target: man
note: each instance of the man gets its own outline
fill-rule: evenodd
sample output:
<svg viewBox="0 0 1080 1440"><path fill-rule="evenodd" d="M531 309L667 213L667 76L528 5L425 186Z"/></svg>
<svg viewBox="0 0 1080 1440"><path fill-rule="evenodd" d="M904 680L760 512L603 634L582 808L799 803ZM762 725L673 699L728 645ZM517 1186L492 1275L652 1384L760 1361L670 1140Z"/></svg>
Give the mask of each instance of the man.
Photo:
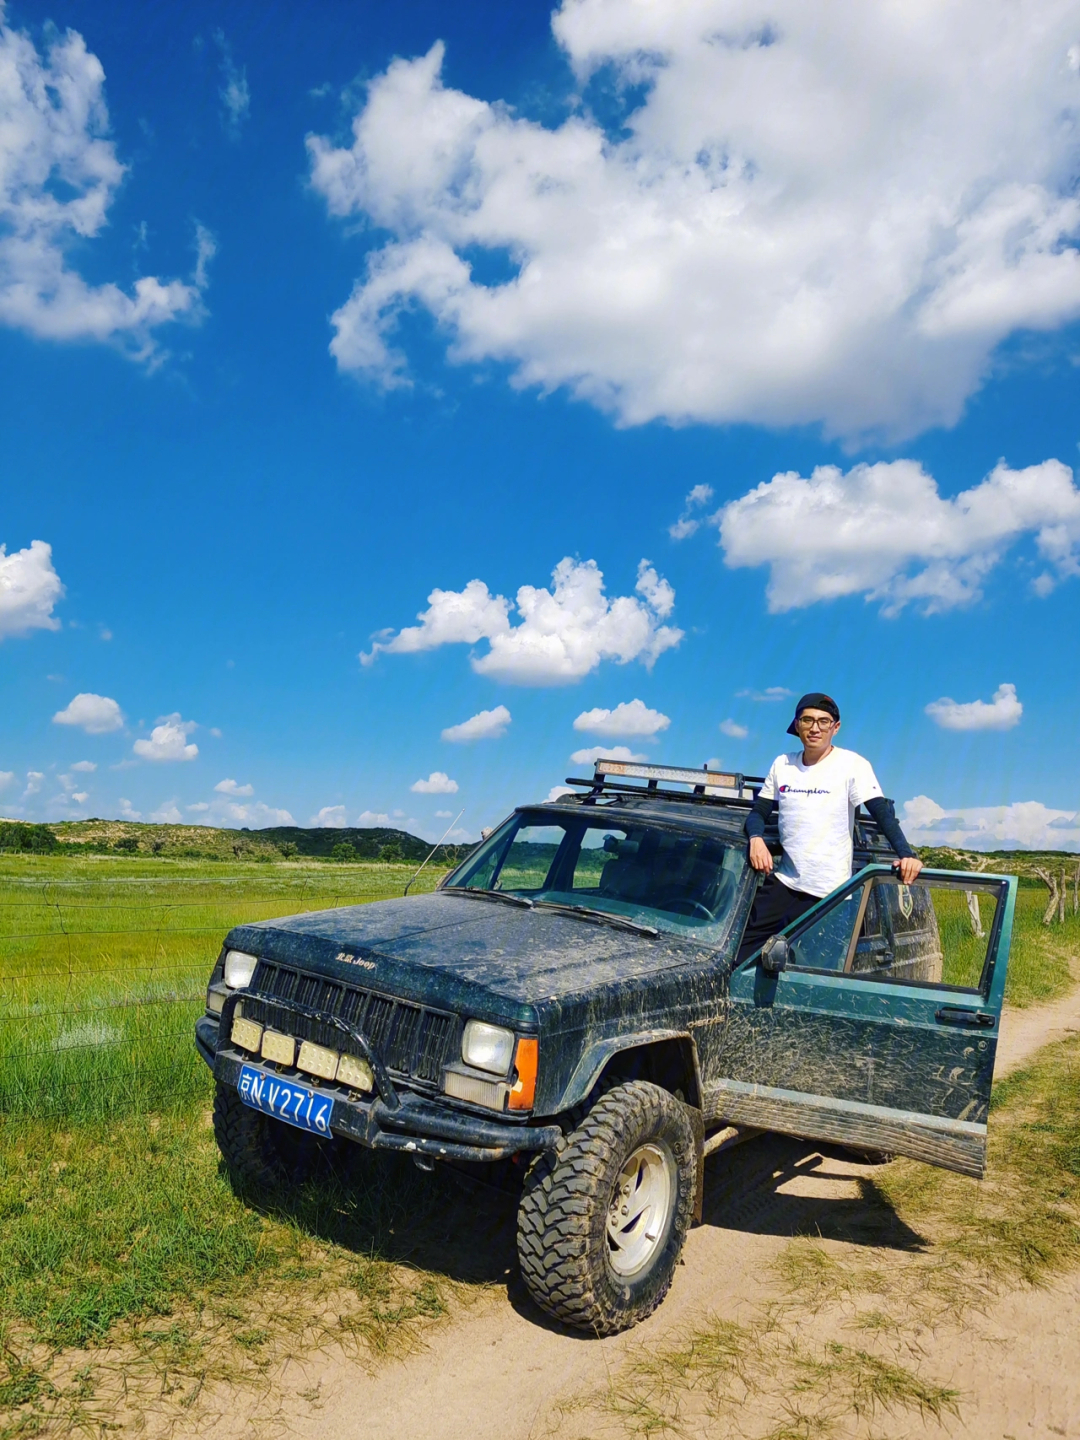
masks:
<svg viewBox="0 0 1080 1440"><path fill-rule="evenodd" d="M833 698L814 691L800 698L788 732L801 740L803 750L777 756L746 822L750 863L763 877L739 951L740 961L852 876L852 829L856 807L864 805L900 859L895 866L903 883L912 884L922 868L896 820L892 802L885 798L868 760L833 743L840 728L840 711ZM778 806L780 835L783 857L778 869L762 836L774 803Z"/></svg>

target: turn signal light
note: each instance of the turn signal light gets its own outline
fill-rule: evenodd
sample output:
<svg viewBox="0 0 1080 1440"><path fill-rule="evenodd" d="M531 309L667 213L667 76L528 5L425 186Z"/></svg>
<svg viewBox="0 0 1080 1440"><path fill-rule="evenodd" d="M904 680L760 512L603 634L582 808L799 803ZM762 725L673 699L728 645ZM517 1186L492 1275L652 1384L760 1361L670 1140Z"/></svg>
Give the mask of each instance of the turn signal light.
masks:
<svg viewBox="0 0 1080 1440"><path fill-rule="evenodd" d="M517 1080L509 1090L508 1105L509 1110L529 1110L533 1107L535 1095L538 1067L538 1039L534 1037L522 1037L518 1039L515 1056L515 1066L517 1073Z"/></svg>

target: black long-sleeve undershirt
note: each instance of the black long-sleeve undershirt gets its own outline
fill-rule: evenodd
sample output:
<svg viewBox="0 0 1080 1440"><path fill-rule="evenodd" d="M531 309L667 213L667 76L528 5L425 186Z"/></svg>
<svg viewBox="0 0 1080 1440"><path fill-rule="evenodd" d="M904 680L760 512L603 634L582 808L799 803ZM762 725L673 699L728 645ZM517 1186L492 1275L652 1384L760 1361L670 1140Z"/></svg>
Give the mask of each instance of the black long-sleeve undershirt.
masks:
<svg viewBox="0 0 1080 1440"><path fill-rule="evenodd" d="M895 814L894 804L892 800L879 796L865 802L866 809L896 854L901 858L913 857L914 852L903 833ZM759 796L752 805L744 827L749 838L763 837L767 821L775 805L773 800Z"/></svg>

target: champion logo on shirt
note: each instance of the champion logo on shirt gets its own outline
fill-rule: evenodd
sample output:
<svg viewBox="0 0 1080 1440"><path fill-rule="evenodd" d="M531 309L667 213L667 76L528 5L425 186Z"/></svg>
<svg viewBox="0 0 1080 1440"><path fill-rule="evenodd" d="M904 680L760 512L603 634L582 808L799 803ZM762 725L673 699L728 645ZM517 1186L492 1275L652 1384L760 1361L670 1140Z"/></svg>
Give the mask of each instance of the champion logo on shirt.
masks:
<svg viewBox="0 0 1080 1440"><path fill-rule="evenodd" d="M783 794L786 793L794 794L799 793L809 795L826 795L831 793L829 790L815 787L797 787L785 784L779 785L779 793Z"/></svg>

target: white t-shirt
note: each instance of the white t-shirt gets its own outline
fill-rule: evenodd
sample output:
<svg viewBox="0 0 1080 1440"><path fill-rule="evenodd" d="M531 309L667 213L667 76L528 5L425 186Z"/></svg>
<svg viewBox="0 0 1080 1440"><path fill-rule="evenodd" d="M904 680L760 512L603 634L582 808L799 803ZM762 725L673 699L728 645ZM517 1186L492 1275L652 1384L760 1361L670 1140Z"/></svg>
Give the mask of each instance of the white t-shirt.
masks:
<svg viewBox="0 0 1080 1440"><path fill-rule="evenodd" d="M792 888L821 898L852 876L852 829L856 806L884 794L868 761L854 752L836 746L824 759L809 767L802 762L802 750L776 757L759 795L778 802L782 860L775 872L778 880Z"/></svg>

